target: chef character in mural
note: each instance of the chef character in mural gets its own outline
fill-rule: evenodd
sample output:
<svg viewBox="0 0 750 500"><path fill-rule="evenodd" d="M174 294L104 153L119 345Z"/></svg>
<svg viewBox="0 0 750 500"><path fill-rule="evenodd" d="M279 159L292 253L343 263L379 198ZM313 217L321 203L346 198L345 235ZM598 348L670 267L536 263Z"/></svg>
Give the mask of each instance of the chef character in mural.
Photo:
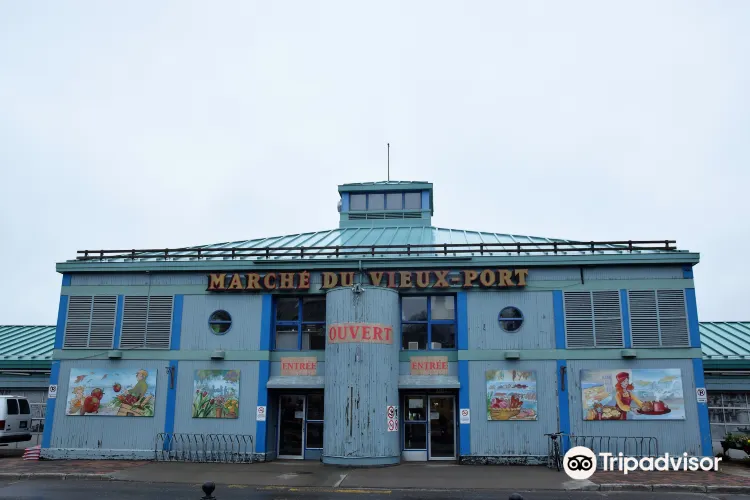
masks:
<svg viewBox="0 0 750 500"><path fill-rule="evenodd" d="M148 371L141 369L136 374L137 382L134 387L128 390L128 393L133 396L140 399L146 394L148 388L146 380L148 376Z"/></svg>
<svg viewBox="0 0 750 500"><path fill-rule="evenodd" d="M621 372L616 375L617 382L616 389L616 399L617 407L620 411L620 420L626 420L628 412L632 411L632 406L634 405L641 409L642 403L635 395L632 391L634 390L634 386L630 384L629 374L626 372Z"/></svg>
<svg viewBox="0 0 750 500"><path fill-rule="evenodd" d="M70 414L78 414L84 401L85 386L75 386L72 392L74 396L70 402L68 412Z"/></svg>

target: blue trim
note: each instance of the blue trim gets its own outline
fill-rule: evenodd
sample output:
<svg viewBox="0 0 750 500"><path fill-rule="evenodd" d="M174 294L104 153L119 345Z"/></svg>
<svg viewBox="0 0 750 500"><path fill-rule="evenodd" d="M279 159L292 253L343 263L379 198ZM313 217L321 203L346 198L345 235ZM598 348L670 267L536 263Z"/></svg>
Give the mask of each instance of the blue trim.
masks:
<svg viewBox="0 0 750 500"><path fill-rule="evenodd" d="M462 360L458 362L458 373L460 385L459 394L459 408L457 414L460 423L460 409L471 409L470 400L470 389L469 366L469 361ZM471 455L471 435L470 428L471 424L459 424L459 456L466 456ZM481 415L474 415L474 418L479 418Z"/></svg>
<svg viewBox="0 0 750 500"><path fill-rule="evenodd" d="M632 335L631 331L629 307L628 294L626 289L620 289L621 315L623 327L624 341L624 348L632 348Z"/></svg>
<svg viewBox="0 0 750 500"><path fill-rule="evenodd" d="M692 279L694 278L692 266L690 265L686 265L682 267L683 273L683 278L686 279Z"/></svg>
<svg viewBox="0 0 750 500"><path fill-rule="evenodd" d="M42 440L42 448L47 450L50 446L54 419L55 409L59 401L62 400L62 405L66 405L66 399L60 397L59 387L57 397L54 401L54 404L49 404L49 399L46 408L45 422ZM52 361L49 384L54 385L58 384L60 368L60 361Z"/></svg>
<svg viewBox="0 0 750 500"><path fill-rule="evenodd" d="M421 200L421 209L424 210L429 210L430 208L430 194L429 190L424 190L420 193L422 193Z"/></svg>
<svg viewBox="0 0 750 500"><path fill-rule="evenodd" d="M468 350L469 346L468 321L468 299L467 292L463 291L459 291L456 295L456 312L457 346L458 350Z"/></svg>
<svg viewBox="0 0 750 500"><path fill-rule="evenodd" d="M68 295L61 295L60 297L56 330L54 346L54 349L62 349L64 340L64 333L67 314L69 297Z"/></svg>
<svg viewBox="0 0 750 500"><path fill-rule="evenodd" d="M115 324L113 344L113 348L115 349L119 348L120 344L122 325L124 306L124 295L118 295L117 300L116 320Z"/></svg>
<svg viewBox="0 0 750 500"><path fill-rule="evenodd" d="M65 273L62 277L62 286L71 286L71 274Z"/></svg>
<svg viewBox="0 0 750 500"><path fill-rule="evenodd" d="M701 441L702 456L713 456L713 450L707 403L697 403L698 418ZM694 374L695 388L705 387L703 360L699 358L692 359Z"/></svg>
<svg viewBox="0 0 750 500"><path fill-rule="evenodd" d="M686 302L688 321L690 344L691 347L701 347L698 315L695 288L686 288L685 291Z"/></svg>
<svg viewBox="0 0 750 500"><path fill-rule="evenodd" d="M457 345L457 338L458 332L457 319L458 312L456 306L456 295L431 294L433 295L410 295L406 296L402 295L399 302L399 306L402 328L401 351L415 351L404 348L403 339L403 326L410 324L423 324L427 326L427 344L425 349L419 349L420 351L425 350L429 351L436 350L455 350L456 347L437 348L433 350L432 346L432 329L433 325L454 325L454 345ZM427 319L423 321L421 320L416 321L408 320L410 321L403 320L403 298L426 298ZM452 297L454 302L454 319L450 320L449 319L433 320L432 315L431 307L432 298L437 296L446 297Z"/></svg>
<svg viewBox="0 0 750 500"><path fill-rule="evenodd" d="M174 381L174 385L171 389L169 386L169 378L167 382L167 394L165 414L164 433L174 433L174 426L176 402L178 371L178 361L171 360L173 361L169 361L169 366ZM165 447L169 445L166 442Z"/></svg>
<svg viewBox="0 0 750 500"><path fill-rule="evenodd" d="M342 199L341 197L342 203L342 208L341 213L344 213L349 212L349 193L342 193Z"/></svg>
<svg viewBox="0 0 750 500"><path fill-rule="evenodd" d="M554 317L555 343L556 349L565 349L566 346L564 312L563 299L563 292L560 290L553 291L553 311Z"/></svg>
<svg viewBox="0 0 750 500"><path fill-rule="evenodd" d="M556 363L557 372L556 377L557 383L559 422L559 431L569 435L571 429L568 390L570 386L570 377L567 368L566 360L557 360ZM563 454L569 447L569 439L566 435L562 442L562 448ZM565 373L564 390L562 388L562 381L560 379L561 368L566 367Z"/></svg>
<svg viewBox="0 0 750 500"><path fill-rule="evenodd" d="M262 360L258 362L259 367L258 382L257 406L266 406L266 419L268 419L268 394L267 385L270 373L270 361ZM266 448L267 434L266 427L267 421L256 421L255 448L255 453L266 453Z"/></svg>
<svg viewBox="0 0 750 500"><path fill-rule="evenodd" d="M181 328L184 303L184 295L179 294L174 296L174 300L172 322L172 329L170 347L171 350L179 350L181 341Z"/></svg>

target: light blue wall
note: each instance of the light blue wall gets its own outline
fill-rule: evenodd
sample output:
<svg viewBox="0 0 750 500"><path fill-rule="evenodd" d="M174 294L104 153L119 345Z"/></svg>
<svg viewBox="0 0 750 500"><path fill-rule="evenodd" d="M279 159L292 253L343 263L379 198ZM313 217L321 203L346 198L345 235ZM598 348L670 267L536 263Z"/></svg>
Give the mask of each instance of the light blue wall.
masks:
<svg viewBox="0 0 750 500"><path fill-rule="evenodd" d="M55 401L55 407L51 438L46 456L53 458L115 458L148 459L153 457L154 444L157 433L163 432L166 412L166 398L168 383L168 377L165 367L167 362L143 361L73 360L75 361L61 361L58 384L58 398L48 401L48 405ZM119 372L134 373L141 368L149 371L149 377L156 375L156 399L153 417L125 417L89 415L83 416L66 416L67 398L71 391L70 382L70 368L87 369L106 369ZM110 385L102 383L103 391L112 390Z"/></svg>
<svg viewBox="0 0 750 500"><path fill-rule="evenodd" d="M262 309L262 295L247 295L217 294L215 295L188 295L184 296L181 342L181 349L186 350L211 350L215 349L232 350L258 350L260 342L260 333ZM228 312L232 318L231 330L222 335L214 335L208 325L209 316L215 311L222 309Z"/></svg>
<svg viewBox="0 0 750 500"><path fill-rule="evenodd" d="M258 361L181 361L178 368L176 406L174 425L174 433L226 434L237 434L252 435L255 443L257 394L258 382ZM192 407L193 397L195 393L194 382L195 371L200 369L223 370L240 370L239 414L237 419L197 418L192 418Z"/></svg>
<svg viewBox="0 0 750 500"><path fill-rule="evenodd" d="M556 361L488 361L486 362L469 362L471 425L471 456L517 456L540 457L547 454L548 446L547 439L543 434L557 431L558 407L554 386L556 378ZM498 369L511 370L525 370L536 371L538 406L538 421L488 421L486 398L487 388L485 371Z"/></svg>
<svg viewBox="0 0 750 500"><path fill-rule="evenodd" d="M555 341L552 292L508 291L473 291L468 294L468 323L469 349L555 349ZM520 330L511 333L503 330L498 322L498 316L503 307L514 306L521 310L525 318Z"/></svg>
<svg viewBox="0 0 750 500"><path fill-rule="evenodd" d="M677 360L639 360L615 362L611 361L569 361L567 373L569 387L571 420L571 432L576 435L599 436L630 436L637 437L652 436L658 439L659 453L681 454L685 452L691 454L702 455L700 430L698 416L698 407L696 401L692 359ZM584 369L598 369L617 370L638 368L642 369L667 368L681 368L686 416L686 420L658 420L602 421L583 421L582 395L580 381L580 371Z"/></svg>

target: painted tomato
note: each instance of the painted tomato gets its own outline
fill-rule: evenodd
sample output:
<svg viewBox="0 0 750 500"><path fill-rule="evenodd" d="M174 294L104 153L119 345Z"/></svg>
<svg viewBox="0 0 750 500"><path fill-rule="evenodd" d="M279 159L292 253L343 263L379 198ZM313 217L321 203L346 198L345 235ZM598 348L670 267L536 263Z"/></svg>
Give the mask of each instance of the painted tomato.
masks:
<svg viewBox="0 0 750 500"><path fill-rule="evenodd" d="M93 390L92 389L91 396L99 400L101 400L103 393L102 389L98 388L97 388Z"/></svg>
<svg viewBox="0 0 750 500"><path fill-rule="evenodd" d="M113 388L114 392L119 393L121 390L121 384L117 383L116 382L113 386Z"/></svg>
<svg viewBox="0 0 750 500"><path fill-rule="evenodd" d="M88 396L84 401L83 405L83 409L85 413L94 413L98 411L100 404L100 400L93 396Z"/></svg>

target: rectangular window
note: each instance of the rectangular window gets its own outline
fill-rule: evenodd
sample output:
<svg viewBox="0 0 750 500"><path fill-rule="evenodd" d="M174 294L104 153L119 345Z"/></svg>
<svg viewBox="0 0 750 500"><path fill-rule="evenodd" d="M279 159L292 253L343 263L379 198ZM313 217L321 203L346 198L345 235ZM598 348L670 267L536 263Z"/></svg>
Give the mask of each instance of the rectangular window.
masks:
<svg viewBox="0 0 750 500"><path fill-rule="evenodd" d="M405 193L404 198L404 209L409 210L417 210L421 209L421 193L417 192L412 192L410 193Z"/></svg>
<svg viewBox="0 0 750 500"><path fill-rule="evenodd" d="M624 347L624 342L619 291L570 292L564 292L564 309L566 340L567 348L585 348L596 347L607 348Z"/></svg>
<svg viewBox="0 0 750 500"><path fill-rule="evenodd" d="M28 400L24 399L19 399L18 402L19 402L20 412L21 415L30 415L31 413L30 406Z"/></svg>
<svg viewBox="0 0 750 500"><path fill-rule="evenodd" d="M399 210L403 209L403 193L388 193L386 196L386 209L391 210Z"/></svg>
<svg viewBox="0 0 750 500"><path fill-rule="evenodd" d="M16 399L7 399L7 414L10 415L18 415L19 413L18 403Z"/></svg>
<svg viewBox="0 0 750 500"><path fill-rule="evenodd" d="M124 349L170 349L173 302L173 296L125 296L124 303L120 347Z"/></svg>
<svg viewBox="0 0 750 500"><path fill-rule="evenodd" d="M324 395L321 393L315 393L307 395L306 436L306 449L323 449L323 431L324 409Z"/></svg>
<svg viewBox="0 0 750 500"><path fill-rule="evenodd" d="M689 337L684 290L630 290L628 294L630 309L630 320L633 343L633 347L684 347L689 346Z"/></svg>
<svg viewBox="0 0 750 500"><path fill-rule="evenodd" d="M434 296L401 296L402 324L402 349L412 350L456 349L456 341L455 295L438 295Z"/></svg>
<svg viewBox="0 0 750 500"><path fill-rule="evenodd" d="M750 393L742 392L714 392L710 391L707 396L708 400L708 409L712 440L716 441L721 440L729 433L736 433L745 434L750 433Z"/></svg>
<svg viewBox="0 0 750 500"><path fill-rule="evenodd" d="M362 211L366 210L367 206L366 199L366 194L350 194L350 211Z"/></svg>
<svg viewBox="0 0 750 500"><path fill-rule="evenodd" d="M275 300L275 337L274 350L325 350L325 295L302 297L280 297Z"/></svg>
<svg viewBox="0 0 750 500"><path fill-rule="evenodd" d="M111 349L113 345L115 323L117 304L117 296L70 296L69 299L63 347L72 349L93 348Z"/></svg>
<svg viewBox="0 0 750 500"><path fill-rule="evenodd" d="M379 210L383 210L385 207L385 194L381 193L368 194L368 205L367 207L368 211Z"/></svg>

